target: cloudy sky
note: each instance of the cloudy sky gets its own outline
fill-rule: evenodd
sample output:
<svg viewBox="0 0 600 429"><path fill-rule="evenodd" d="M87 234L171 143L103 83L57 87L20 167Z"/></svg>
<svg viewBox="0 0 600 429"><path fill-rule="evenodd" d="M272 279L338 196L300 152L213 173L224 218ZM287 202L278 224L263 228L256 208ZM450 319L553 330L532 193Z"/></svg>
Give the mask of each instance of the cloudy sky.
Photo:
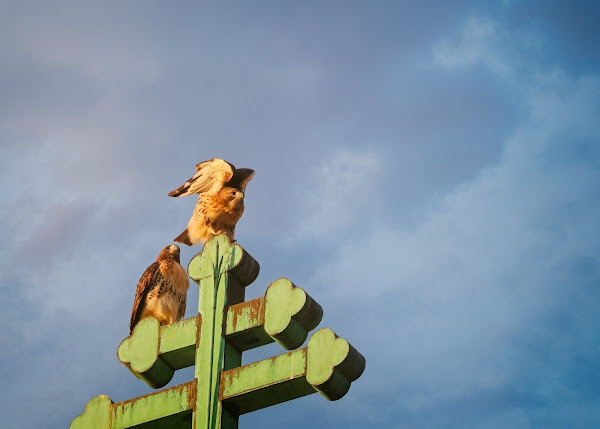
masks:
<svg viewBox="0 0 600 429"><path fill-rule="evenodd" d="M325 308L323 323L364 353L368 367L342 400L330 403L317 394L241 417L241 428L285 427L406 428L600 428L600 57L598 53L600 9L594 2L528 1L230 2L216 6L191 2L100 2L0 0L0 231L4 240L0 250L0 345L0 407L3 428L66 428L91 397L106 393L115 403L151 392L116 359L116 348L126 335L135 286L142 272L187 224L195 201L165 196L192 174L196 163L216 156L257 171L246 192L246 210L235 237L261 264L261 275L247 291L248 298L261 297L270 281L286 276L312 296ZM246 354L244 363L283 352L276 344ZM187 317L195 315L198 288L190 286ZM201 249L187 247L181 251L184 266ZM189 369L176 375L173 385L193 378Z"/></svg>

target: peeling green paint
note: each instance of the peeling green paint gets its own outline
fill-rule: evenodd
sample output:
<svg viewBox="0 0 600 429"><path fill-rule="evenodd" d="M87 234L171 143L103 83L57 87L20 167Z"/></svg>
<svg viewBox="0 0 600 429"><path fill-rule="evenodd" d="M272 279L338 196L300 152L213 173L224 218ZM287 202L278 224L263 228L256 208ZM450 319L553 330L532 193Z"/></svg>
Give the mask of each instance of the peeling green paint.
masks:
<svg viewBox="0 0 600 429"><path fill-rule="evenodd" d="M242 352L275 341L288 350L296 349L304 343L308 335L321 321L324 311L314 299L287 279L279 279L270 284L263 297L244 302L245 288L257 278L259 264L237 244L232 244L223 236L216 236L189 262L188 274L200 286L198 316L166 326L159 326L157 319L147 318L138 323L132 334L121 343L117 352L118 359L136 376L155 388L167 385L176 370L195 365L195 377L193 381L134 399L115 404L106 396L100 395L90 400L81 415L72 420L71 429L164 428L237 429L239 415L317 392L330 400L337 400L346 394L352 382L361 375L365 367L365 358L345 340L328 329L317 330L310 338L306 347L241 367Z"/></svg>
<svg viewBox="0 0 600 429"><path fill-rule="evenodd" d="M112 418L112 422L111 429L116 429L129 428L144 423L156 421L160 419L165 419L166 422L171 421L185 421L187 415L192 413L196 389L196 382L190 382L178 386L132 400L114 404L111 410Z"/></svg>

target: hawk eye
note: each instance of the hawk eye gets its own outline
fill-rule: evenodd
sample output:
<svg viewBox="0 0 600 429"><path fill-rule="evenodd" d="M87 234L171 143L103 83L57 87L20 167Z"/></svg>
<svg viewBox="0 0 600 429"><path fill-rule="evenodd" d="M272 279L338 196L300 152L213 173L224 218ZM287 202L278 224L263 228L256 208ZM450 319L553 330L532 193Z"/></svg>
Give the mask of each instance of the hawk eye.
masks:
<svg viewBox="0 0 600 429"><path fill-rule="evenodd" d="M236 191L231 191L231 195L236 195Z"/></svg>

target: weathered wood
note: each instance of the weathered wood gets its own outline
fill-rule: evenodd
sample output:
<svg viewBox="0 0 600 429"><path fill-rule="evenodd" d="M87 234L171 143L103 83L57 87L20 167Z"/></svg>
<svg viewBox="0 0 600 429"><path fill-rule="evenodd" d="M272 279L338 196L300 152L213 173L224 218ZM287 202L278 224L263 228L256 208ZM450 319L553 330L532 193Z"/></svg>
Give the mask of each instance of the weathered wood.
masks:
<svg viewBox="0 0 600 429"><path fill-rule="evenodd" d="M117 351L118 358L133 374L155 388L163 387L171 380L175 370L195 365L195 377L193 381L134 399L115 404L106 396L101 395L90 400L83 413L72 422L71 429L162 428L237 429L239 415L317 392L332 401L343 397L353 381L361 375L365 367L365 358L345 340L328 329L317 330L310 338L306 347L241 367L242 352L275 341L288 350L296 349L304 343L308 335L322 320L323 308L303 290L287 279L278 279L269 285L263 297L244 302L245 288L257 278L259 264L237 244L232 244L223 236L216 236L205 245L201 253L193 258L188 267L189 276L200 286L198 315L167 326L160 326L158 320L148 317L139 322L130 336L123 340Z"/></svg>
<svg viewBox="0 0 600 429"><path fill-rule="evenodd" d="M263 297L227 307L225 336L227 342L241 352L276 341L288 350L298 348L306 339L308 332L316 327L322 318L323 311L320 305L300 288L296 287L287 279L279 279L270 284ZM161 388L169 382L175 370L194 365L196 349L197 328L203 315L158 328L158 321L149 317L141 321L130 336L122 342L118 350L118 358L139 378L145 381L153 388Z"/></svg>
<svg viewBox="0 0 600 429"><path fill-rule="evenodd" d="M167 429L182 428L189 428L197 391L196 380L131 400L111 405L111 429L121 429L134 427L145 428L163 428Z"/></svg>
<svg viewBox="0 0 600 429"><path fill-rule="evenodd" d="M106 395L100 395L89 401L81 415L75 418L71 424L69 429L121 429L134 427L147 429L151 428L180 429L191 427L191 418L194 407L197 388L195 380L190 382L127 401L114 404Z"/></svg>
<svg viewBox="0 0 600 429"><path fill-rule="evenodd" d="M310 394L315 393L315 389L306 382L306 349L301 349L223 372L221 384L222 388L221 398L228 409L240 415Z"/></svg>
<svg viewBox="0 0 600 429"><path fill-rule="evenodd" d="M312 335L307 347L271 358L226 371L222 375L221 387L222 385L221 399L228 408L239 414L243 414L307 395L317 391L330 400L337 400L344 396L353 381L361 375L365 368L365 358L345 340L338 337L330 329L321 329Z"/></svg>
<svg viewBox="0 0 600 429"><path fill-rule="evenodd" d="M274 341L264 330L265 318L265 300L263 296L252 300L233 305L228 308L226 332L227 341L242 352L254 348L270 343Z"/></svg>
<svg viewBox="0 0 600 429"><path fill-rule="evenodd" d="M201 315L181 321L180 322L161 327L160 332L159 351L158 355L174 370L185 368L194 365L196 349L196 342L198 326L201 322Z"/></svg>
<svg viewBox="0 0 600 429"><path fill-rule="evenodd" d="M321 320L323 315L322 307L303 290L295 286L287 279L278 279L269 285L264 297L259 298L229 307L226 328L227 340L243 351L267 344L276 341L288 350L297 348L306 340L308 332L315 328Z"/></svg>
<svg viewBox="0 0 600 429"><path fill-rule="evenodd" d="M230 245L226 237L220 236L208 242L201 253L190 262L190 276L200 285L200 299L199 312L203 320L199 334L195 376L202 394L197 396L194 418L194 428L221 428L222 406L219 396L221 370L226 366L231 367L238 366L241 362L241 352L233 347L226 347L224 323L228 304L238 304L234 300L243 299L244 294L242 281L230 282L230 271L240 264L244 256L243 250L238 245ZM229 428L237 428L237 415L230 419ZM251 269L259 264L246 264L246 269ZM244 278L248 277L243 270L238 272ZM246 254L246 261L251 257Z"/></svg>

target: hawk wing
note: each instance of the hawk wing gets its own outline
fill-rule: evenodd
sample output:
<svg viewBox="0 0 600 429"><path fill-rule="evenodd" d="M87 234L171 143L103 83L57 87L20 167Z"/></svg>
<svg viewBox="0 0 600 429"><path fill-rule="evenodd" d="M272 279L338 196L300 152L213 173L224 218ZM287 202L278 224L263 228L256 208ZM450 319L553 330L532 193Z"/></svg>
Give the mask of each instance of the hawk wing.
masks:
<svg viewBox="0 0 600 429"><path fill-rule="evenodd" d="M210 160L202 162L196 165L197 172L185 183L181 186L168 194L169 196L176 197L194 194L206 193L217 193L234 175L235 167L229 163L221 159L214 158Z"/></svg>
<svg viewBox="0 0 600 429"><path fill-rule="evenodd" d="M157 283L162 275L162 274L159 268L159 262L154 262L145 270L138 283L134 300L130 322L130 334L131 334L141 315L144 309L146 298L149 292Z"/></svg>
<svg viewBox="0 0 600 429"><path fill-rule="evenodd" d="M180 304L177 315L177 320L182 320L185 314L186 308L186 304L187 298L186 296Z"/></svg>

